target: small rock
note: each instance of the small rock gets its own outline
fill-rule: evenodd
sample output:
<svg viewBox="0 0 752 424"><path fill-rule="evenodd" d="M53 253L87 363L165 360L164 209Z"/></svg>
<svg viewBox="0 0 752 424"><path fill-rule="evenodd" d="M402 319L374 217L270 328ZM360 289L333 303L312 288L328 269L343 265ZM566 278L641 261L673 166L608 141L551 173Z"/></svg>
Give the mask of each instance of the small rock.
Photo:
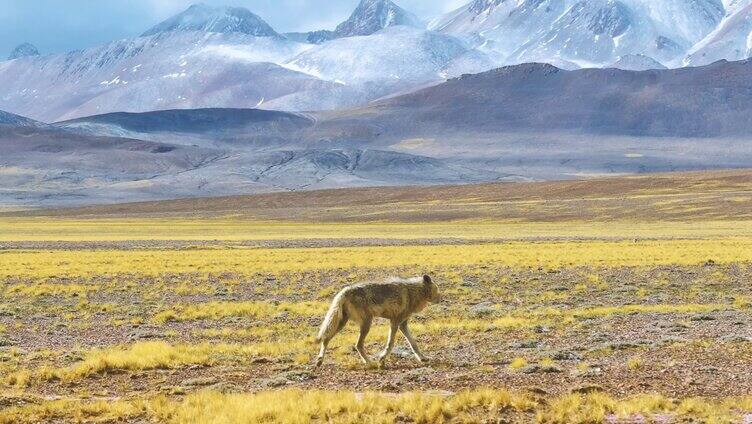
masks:
<svg viewBox="0 0 752 424"><path fill-rule="evenodd" d="M512 347L518 349L533 349L538 347L539 346L539 342L535 340L526 340L528 341L524 341L513 344Z"/></svg>
<svg viewBox="0 0 752 424"><path fill-rule="evenodd" d="M716 318L712 316L703 314L701 315L696 315L691 317L690 320L695 322L700 321L712 321L716 320Z"/></svg>
<svg viewBox="0 0 752 424"><path fill-rule="evenodd" d="M569 288L565 286L554 286L550 288L551 291L558 292L565 292L569 290Z"/></svg>
<svg viewBox="0 0 752 424"><path fill-rule="evenodd" d="M214 385L218 383L218 379L214 377L198 377L196 378L192 378L184 380L181 384L184 386L191 387L207 386Z"/></svg>
<svg viewBox="0 0 752 424"><path fill-rule="evenodd" d="M477 285L477 283L472 281L467 280L463 280L460 286L465 287L476 287Z"/></svg>
<svg viewBox="0 0 752 424"><path fill-rule="evenodd" d="M543 326L539 325L535 327L534 326L534 331L539 334L549 333L550 332L550 328L546 326Z"/></svg>
<svg viewBox="0 0 752 424"><path fill-rule="evenodd" d="M308 371L300 370L293 371L288 371L280 376L288 381L301 382L307 381L315 378L315 375Z"/></svg>
<svg viewBox="0 0 752 424"><path fill-rule="evenodd" d="M572 371L572 375L579 377L594 377L599 375L602 374L602 369L599 367L591 367L583 371L577 370L573 372Z"/></svg>
<svg viewBox="0 0 752 424"><path fill-rule="evenodd" d="M394 383L390 382L386 382L381 386L380 390L385 393L395 393L400 392L400 388Z"/></svg>
<svg viewBox="0 0 752 424"><path fill-rule="evenodd" d="M603 392L605 391L603 387L595 384L584 384L579 386L575 387L570 390L570 393L583 394L587 394L599 392Z"/></svg>
<svg viewBox="0 0 752 424"><path fill-rule="evenodd" d="M578 353L572 351L568 351L564 350L566 351L560 351L553 354L552 358L555 360L560 360L579 361L583 359L583 357Z"/></svg>
<svg viewBox="0 0 752 424"><path fill-rule="evenodd" d="M209 390L225 394L230 393L237 393L243 390L237 386L227 383L221 382L216 384L206 387L208 391Z"/></svg>
<svg viewBox="0 0 752 424"><path fill-rule="evenodd" d="M523 367L520 371L527 374L542 373L562 373L562 368L552 365L544 366L537 364L534 364Z"/></svg>
<svg viewBox="0 0 752 424"><path fill-rule="evenodd" d="M146 331L140 332L134 332L129 335L129 339L132 341L152 339L156 339L160 338L164 335L160 332Z"/></svg>
<svg viewBox="0 0 752 424"><path fill-rule="evenodd" d="M281 376L277 376L275 377L261 380L261 385L262 385L269 388L276 388L284 386L288 384L289 382L285 377Z"/></svg>
<svg viewBox="0 0 752 424"><path fill-rule="evenodd" d="M485 317L493 314L495 311L493 307L493 303L489 302L484 302L473 306L469 308L470 315L476 318Z"/></svg>
<svg viewBox="0 0 752 424"><path fill-rule="evenodd" d="M544 396L549 394L549 392L542 388L538 387L530 387L526 389L528 392L534 394Z"/></svg>
<svg viewBox="0 0 752 424"><path fill-rule="evenodd" d="M401 379L404 382L419 382L426 381L428 377L427 377L433 370L427 367L421 367L408 371L404 373Z"/></svg>
<svg viewBox="0 0 752 424"><path fill-rule="evenodd" d="M746 337L738 335L728 335L721 338L721 341L727 343L742 343L750 341L750 339Z"/></svg>

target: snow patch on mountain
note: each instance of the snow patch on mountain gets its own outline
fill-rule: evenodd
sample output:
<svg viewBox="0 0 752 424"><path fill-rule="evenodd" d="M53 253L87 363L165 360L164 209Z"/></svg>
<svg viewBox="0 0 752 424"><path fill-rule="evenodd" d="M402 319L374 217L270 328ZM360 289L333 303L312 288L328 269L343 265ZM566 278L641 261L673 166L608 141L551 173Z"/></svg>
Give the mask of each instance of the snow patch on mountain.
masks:
<svg viewBox="0 0 752 424"><path fill-rule="evenodd" d="M393 87L446 79L464 73L479 72L493 67L493 62L483 54L470 48L457 38L434 32L403 26L388 28L372 35L337 39L312 48L292 59L285 65L292 69L307 73L331 81L338 81L349 85L380 84Z"/></svg>

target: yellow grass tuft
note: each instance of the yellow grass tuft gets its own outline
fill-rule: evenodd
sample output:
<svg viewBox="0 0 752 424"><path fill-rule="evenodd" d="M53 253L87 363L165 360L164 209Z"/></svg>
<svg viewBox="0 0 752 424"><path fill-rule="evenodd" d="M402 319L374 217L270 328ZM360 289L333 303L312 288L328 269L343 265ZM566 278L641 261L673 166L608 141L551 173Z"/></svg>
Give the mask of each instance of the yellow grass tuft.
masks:
<svg viewBox="0 0 752 424"><path fill-rule="evenodd" d="M117 347L105 349L96 349L86 353L82 361L65 368L43 368L34 372L27 370L20 370L5 377L5 384L24 388L36 381L58 380L67 381L79 380L97 374L110 372L139 371L157 369L173 369L193 365L203 365L208 366L221 362L238 362L257 356L299 355L311 347L305 341L278 343L272 342L249 344L251 345L223 344L173 345L161 341L139 342L127 347Z"/></svg>
<svg viewBox="0 0 752 424"><path fill-rule="evenodd" d="M511 370L518 370L528 365L528 361L524 358L520 357L516 357L518 358L513 359L509 366Z"/></svg>

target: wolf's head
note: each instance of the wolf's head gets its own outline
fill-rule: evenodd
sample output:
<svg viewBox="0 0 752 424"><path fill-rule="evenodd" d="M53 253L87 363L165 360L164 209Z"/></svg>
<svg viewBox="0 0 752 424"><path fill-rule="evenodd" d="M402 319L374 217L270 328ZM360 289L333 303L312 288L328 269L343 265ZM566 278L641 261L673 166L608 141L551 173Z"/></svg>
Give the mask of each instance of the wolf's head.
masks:
<svg viewBox="0 0 752 424"><path fill-rule="evenodd" d="M432 303L437 303L441 301L441 296L439 292L438 286L433 282L430 276L424 274L423 279L423 283L428 289L428 301Z"/></svg>

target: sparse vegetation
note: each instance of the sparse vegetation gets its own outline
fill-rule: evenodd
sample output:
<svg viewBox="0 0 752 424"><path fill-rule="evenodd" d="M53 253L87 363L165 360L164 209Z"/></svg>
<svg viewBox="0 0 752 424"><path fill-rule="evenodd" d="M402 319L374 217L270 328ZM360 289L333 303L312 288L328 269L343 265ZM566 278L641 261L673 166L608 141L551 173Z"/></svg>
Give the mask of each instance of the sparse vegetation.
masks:
<svg viewBox="0 0 752 424"><path fill-rule="evenodd" d="M436 220L428 212L438 203L406 202L391 205L399 217L416 210L425 221L325 223L250 220L222 217L184 219L177 216L126 220L102 219L0 218L0 367L1 423L34 422L337 422L551 422L655 421L664 416L678 421L735 422L752 413L752 379L737 370L748 368L752 352L750 306L752 288L752 224L703 208L696 221L517 222L488 220L489 213L500 208L541 212L540 207L569 211L571 199L490 201L476 192L475 199L454 202L484 219ZM401 340L385 367L363 367L351 350L359 333L351 324L331 342L332 358L319 372L310 366L317 350L313 337L332 296L346 284L394 276L407 277L431 272L446 300L416 317L410 328L432 362L418 366ZM641 191L624 202L644 202L646 209L688 213L679 201L688 193ZM373 356L386 340L386 325L376 321L366 347ZM606 217L616 213L603 195L586 202L604 210L587 212ZM324 218L333 211L321 209L314 213Z"/></svg>

